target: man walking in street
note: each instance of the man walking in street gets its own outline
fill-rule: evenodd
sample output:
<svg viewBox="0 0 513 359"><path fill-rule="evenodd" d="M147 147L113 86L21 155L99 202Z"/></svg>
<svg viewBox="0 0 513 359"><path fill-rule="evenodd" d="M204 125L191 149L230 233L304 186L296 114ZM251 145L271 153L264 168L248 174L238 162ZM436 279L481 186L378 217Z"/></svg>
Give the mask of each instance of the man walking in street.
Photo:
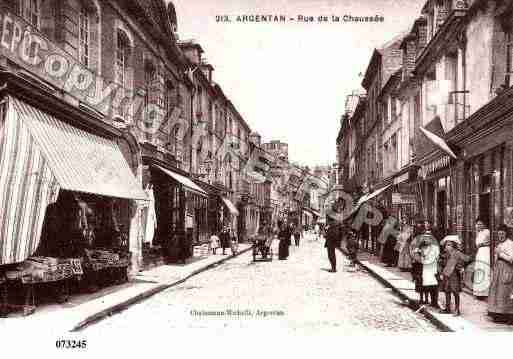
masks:
<svg viewBox="0 0 513 359"><path fill-rule="evenodd" d="M336 271L336 247L340 247L341 239L341 225L334 222L330 224L326 237L325 248L327 248L328 258L330 262L331 268L330 272L335 273Z"/></svg>

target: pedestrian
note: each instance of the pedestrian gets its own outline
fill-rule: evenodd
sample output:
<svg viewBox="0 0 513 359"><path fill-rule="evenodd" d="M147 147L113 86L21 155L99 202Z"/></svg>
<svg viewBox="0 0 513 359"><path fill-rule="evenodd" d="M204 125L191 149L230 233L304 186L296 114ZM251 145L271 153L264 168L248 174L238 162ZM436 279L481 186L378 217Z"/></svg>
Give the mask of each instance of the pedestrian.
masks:
<svg viewBox="0 0 513 359"><path fill-rule="evenodd" d="M476 298L481 299L488 297L491 277L490 256L491 258L490 249L490 232L484 220L480 218L478 218L475 223L476 229L476 238L475 242L477 250L474 263L472 285L473 294Z"/></svg>
<svg viewBox="0 0 513 359"><path fill-rule="evenodd" d="M216 255L217 248L219 247L220 240L216 233L214 232L213 232L210 238L210 244L212 252L212 254Z"/></svg>
<svg viewBox="0 0 513 359"><path fill-rule="evenodd" d="M410 252L410 246L413 239L413 228L409 225L408 225L407 221L403 219L401 226L401 231L398 237L399 254L398 259L398 266L401 271L406 272L411 271L412 267L412 260Z"/></svg>
<svg viewBox="0 0 513 359"><path fill-rule="evenodd" d="M502 322L507 321L511 323L513 319L513 300L511 296L513 292L513 241L511 238L511 229L502 224L497 230L497 245L494 254L495 259L488 300L488 314L496 321Z"/></svg>
<svg viewBox="0 0 513 359"><path fill-rule="evenodd" d="M415 284L415 290L419 295L419 303L424 304L428 302L427 293L424 293L422 282L422 271L423 267L422 262L420 246L422 239L421 235L423 234L424 230L424 225L423 221L418 220L415 225L413 237L412 241L410 245L410 256L412 260L412 269L411 271L412 279Z"/></svg>
<svg viewBox="0 0 513 359"><path fill-rule="evenodd" d="M438 269L438 262L440 254L440 247L438 238L432 233L432 223L427 219L424 223L425 232L422 236L426 245L424 248L423 259L423 281L424 289L431 295L431 305L435 308L439 308L438 300L439 296ZM425 282L427 279L427 285Z"/></svg>
<svg viewBox="0 0 513 359"><path fill-rule="evenodd" d="M290 232L287 225L279 220L278 224L279 230L278 236L279 242L279 249L278 254L279 260L285 260L288 258L289 254L290 236Z"/></svg>
<svg viewBox="0 0 513 359"><path fill-rule="evenodd" d="M336 224L337 223L332 223L329 227L324 247L327 249L328 258L331 266L330 272L335 273L336 271L336 247L340 247L341 239L341 230L340 225Z"/></svg>
<svg viewBox="0 0 513 359"><path fill-rule="evenodd" d="M227 254L225 252L227 248L230 248L230 230L229 226L225 226L223 229L223 230L220 235L221 244L222 250L222 254L225 255Z"/></svg>
<svg viewBox="0 0 513 359"><path fill-rule="evenodd" d="M314 237L316 241L319 239L320 233L320 228L318 224L316 224L314 228Z"/></svg>
<svg viewBox="0 0 513 359"><path fill-rule="evenodd" d="M435 308L439 308L438 301L438 268L439 250L439 246L434 237L425 234L422 237L420 245L420 254L422 266L422 290L425 294L427 304L427 294L429 294L431 298L431 305Z"/></svg>
<svg viewBox="0 0 513 359"><path fill-rule="evenodd" d="M389 235L385 240L383 247L382 253L381 260L385 265L387 267L392 267L397 265L397 259L396 252L395 248L397 244L397 240L395 236L396 235ZM388 226L388 220L385 226Z"/></svg>
<svg viewBox="0 0 513 359"><path fill-rule="evenodd" d="M353 229L349 229L347 233L346 240L346 249L348 254L348 258L350 262L350 266L354 267L356 265L359 246L356 233Z"/></svg>
<svg viewBox="0 0 513 359"><path fill-rule="evenodd" d="M230 246L232 254L232 255L236 255L238 252L238 238L234 231L232 230L230 230Z"/></svg>
<svg viewBox="0 0 513 359"><path fill-rule="evenodd" d="M462 288L462 273L464 264L471 262L471 257L460 252L461 242L457 235L449 235L442 240L441 245L444 250L442 257L442 269L440 275L440 289L445 293L446 301L445 308L439 310L440 312L450 314L451 312L451 295L454 296L455 302L455 311L454 316L458 316L461 315L460 304L460 295Z"/></svg>
<svg viewBox="0 0 513 359"><path fill-rule="evenodd" d="M301 232L300 225L297 225L294 230L294 235L293 233L295 245L297 247L299 247L301 235Z"/></svg>

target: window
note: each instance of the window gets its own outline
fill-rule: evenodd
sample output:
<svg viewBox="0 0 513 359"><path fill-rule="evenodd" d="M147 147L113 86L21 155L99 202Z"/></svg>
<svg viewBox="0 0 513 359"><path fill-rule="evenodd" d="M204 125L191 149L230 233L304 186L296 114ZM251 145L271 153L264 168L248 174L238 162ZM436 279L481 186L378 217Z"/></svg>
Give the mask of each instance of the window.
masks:
<svg viewBox="0 0 513 359"><path fill-rule="evenodd" d="M19 0L18 2L17 13L28 22L34 26L39 29L40 25L40 17L41 5L40 0Z"/></svg>
<svg viewBox="0 0 513 359"><path fill-rule="evenodd" d="M115 82L123 87L127 87L126 78L127 78L126 73L128 65L128 60L130 53L130 47L128 38L124 32L118 29L117 36L116 58L115 69Z"/></svg>
<svg viewBox="0 0 513 359"><path fill-rule="evenodd" d="M157 77L157 71L155 65L150 61L146 61L145 66L145 79L144 81L146 94L145 97L145 104L148 105L151 103L151 100L154 93L154 88L153 86L155 81Z"/></svg>
<svg viewBox="0 0 513 359"><path fill-rule="evenodd" d="M175 126L172 131L171 146L172 146L171 151L174 156L178 159L177 157L180 138L179 139L180 130L179 126Z"/></svg>
<svg viewBox="0 0 513 359"><path fill-rule="evenodd" d="M391 122L394 122L397 118L397 106L396 99L392 97L390 97L391 104Z"/></svg>
<svg viewBox="0 0 513 359"><path fill-rule="evenodd" d="M382 105L382 111L383 121L384 125L387 125L389 123L388 108L388 100L386 100Z"/></svg>
<svg viewBox="0 0 513 359"><path fill-rule="evenodd" d="M512 77L513 73L513 29L512 29L508 31L507 30L506 39L506 64L505 87L509 87L513 85Z"/></svg>
<svg viewBox="0 0 513 359"><path fill-rule="evenodd" d="M79 60L84 66L89 67L89 61L90 53L89 55L90 43L90 18L88 10L82 6L79 17Z"/></svg>

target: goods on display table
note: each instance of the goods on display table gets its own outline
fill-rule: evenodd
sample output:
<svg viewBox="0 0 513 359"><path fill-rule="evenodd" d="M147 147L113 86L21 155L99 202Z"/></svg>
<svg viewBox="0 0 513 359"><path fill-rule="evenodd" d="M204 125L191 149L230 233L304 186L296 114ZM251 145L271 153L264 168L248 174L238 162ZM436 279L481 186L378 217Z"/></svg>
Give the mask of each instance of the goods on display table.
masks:
<svg viewBox="0 0 513 359"><path fill-rule="evenodd" d="M48 206L45 217L40 243L35 253L21 263L15 263L0 267L0 278L4 278L0 284L2 302L0 312L22 309L25 315L35 311L36 302L40 302L50 294L60 303L67 301L71 293L92 292L104 286L128 282L128 271L131 261L127 234L120 220L124 204L120 201L107 198L61 191L57 202Z"/></svg>

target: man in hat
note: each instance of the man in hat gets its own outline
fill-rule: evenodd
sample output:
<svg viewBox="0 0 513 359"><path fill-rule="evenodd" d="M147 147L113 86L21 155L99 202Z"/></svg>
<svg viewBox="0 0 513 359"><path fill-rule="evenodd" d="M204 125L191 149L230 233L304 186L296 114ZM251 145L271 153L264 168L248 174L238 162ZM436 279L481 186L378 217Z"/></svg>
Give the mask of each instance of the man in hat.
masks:
<svg viewBox="0 0 513 359"><path fill-rule="evenodd" d="M327 248L328 258L330 262L331 268L330 272L335 273L336 271L336 248L339 247L342 239L341 224L337 223L333 220L330 224L327 232L326 239L324 247Z"/></svg>

